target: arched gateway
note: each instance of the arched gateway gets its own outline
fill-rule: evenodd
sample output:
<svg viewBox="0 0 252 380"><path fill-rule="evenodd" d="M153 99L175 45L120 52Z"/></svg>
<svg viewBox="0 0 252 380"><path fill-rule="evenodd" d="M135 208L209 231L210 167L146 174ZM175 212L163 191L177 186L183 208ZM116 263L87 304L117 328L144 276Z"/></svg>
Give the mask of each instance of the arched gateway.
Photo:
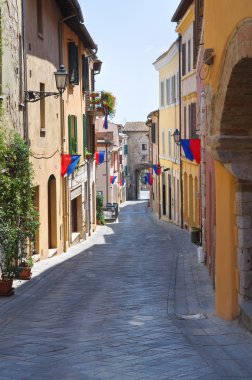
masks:
<svg viewBox="0 0 252 380"><path fill-rule="evenodd" d="M208 132L207 140L213 156L216 161L215 167L216 187L216 312L223 317L229 319L234 318L238 315L242 301L252 300L252 41L252 19L246 19L238 26L231 38L226 50L219 87L216 95L211 97L211 121Z"/></svg>

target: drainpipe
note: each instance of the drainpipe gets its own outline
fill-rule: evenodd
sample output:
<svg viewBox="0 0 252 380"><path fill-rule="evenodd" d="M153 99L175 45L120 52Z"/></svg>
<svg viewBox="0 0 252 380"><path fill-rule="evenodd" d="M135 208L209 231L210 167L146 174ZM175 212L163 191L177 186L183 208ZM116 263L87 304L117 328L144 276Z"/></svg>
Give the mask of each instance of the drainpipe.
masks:
<svg viewBox="0 0 252 380"><path fill-rule="evenodd" d="M22 0L22 35L23 55L24 75L24 86L23 90L26 91L27 89L27 54L25 41L27 41L26 36L24 19L26 18L24 17L25 11L24 0ZM27 101L26 103L24 99L24 103L22 103L23 109L23 130L24 138L28 146L29 144L29 140L28 119L28 106ZM23 97L24 95L24 91L22 95Z"/></svg>
<svg viewBox="0 0 252 380"><path fill-rule="evenodd" d="M182 109L181 82L181 42L182 38L180 34L178 39L179 43L179 126L180 138L182 135ZM182 154L182 148L181 144L179 144L180 162L180 190L181 216L181 226L182 230L184 226L183 223L183 166L182 157L181 152Z"/></svg>

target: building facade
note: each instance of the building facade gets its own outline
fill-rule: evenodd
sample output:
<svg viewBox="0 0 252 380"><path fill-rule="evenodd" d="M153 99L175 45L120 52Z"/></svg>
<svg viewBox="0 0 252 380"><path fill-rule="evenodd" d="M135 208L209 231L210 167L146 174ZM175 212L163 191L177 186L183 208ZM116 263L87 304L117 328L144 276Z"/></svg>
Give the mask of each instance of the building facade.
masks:
<svg viewBox="0 0 252 380"><path fill-rule="evenodd" d="M149 171L150 167L149 156L149 129L144 122L127 122L124 126L123 131L128 137L128 160L126 180L127 184L127 200L136 200L141 198L141 190L145 193L151 189L144 182L144 174Z"/></svg>
<svg viewBox="0 0 252 380"><path fill-rule="evenodd" d="M198 132L196 129L196 101L197 97L196 80L196 73L195 66L196 64L194 51L195 41L194 30L195 20L194 1L190 0L181 1L172 18L172 22L177 22L177 26L176 30L179 35L180 51L180 67L181 89L181 112L180 110L181 124L180 135L182 139L192 140L198 137ZM200 194L199 171L199 166L195 160L192 161L186 158L181 148L181 167L183 183L183 193L182 197L183 203L183 227L189 230L193 227L200 227Z"/></svg>
<svg viewBox="0 0 252 380"><path fill-rule="evenodd" d="M159 186L161 219L172 222L179 225L181 224L181 192L180 169L180 155L179 146L175 143L173 135L176 129L180 129L180 118L179 109L180 96L179 63L179 43L177 40L171 47L154 62L154 67L159 73L159 159L162 170Z"/></svg>

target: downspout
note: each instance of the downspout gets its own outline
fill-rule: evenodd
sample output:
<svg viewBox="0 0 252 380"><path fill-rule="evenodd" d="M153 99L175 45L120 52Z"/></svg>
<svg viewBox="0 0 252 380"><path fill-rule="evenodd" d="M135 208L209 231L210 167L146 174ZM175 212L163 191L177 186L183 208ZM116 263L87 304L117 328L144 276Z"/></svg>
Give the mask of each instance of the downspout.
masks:
<svg viewBox="0 0 252 380"><path fill-rule="evenodd" d="M180 136L181 138L182 128L182 105L181 86L181 42L182 38L180 34L178 39L179 43L179 128ZM183 207L184 209L183 200L183 166L182 157L181 152L182 154L182 149L181 144L179 144L180 164L180 195L181 211L180 209L181 215L181 226L182 230L184 226L183 217Z"/></svg>
<svg viewBox="0 0 252 380"><path fill-rule="evenodd" d="M28 41L25 37L25 26L24 19L25 19L24 15L25 13L24 0L22 0L22 38L23 52L24 80L24 91L28 90L27 89L27 54L25 41ZM28 120L28 104L24 99L24 103L22 103L23 107L23 129L24 139L28 146L29 144L29 139ZM24 92L22 95L24 96Z"/></svg>

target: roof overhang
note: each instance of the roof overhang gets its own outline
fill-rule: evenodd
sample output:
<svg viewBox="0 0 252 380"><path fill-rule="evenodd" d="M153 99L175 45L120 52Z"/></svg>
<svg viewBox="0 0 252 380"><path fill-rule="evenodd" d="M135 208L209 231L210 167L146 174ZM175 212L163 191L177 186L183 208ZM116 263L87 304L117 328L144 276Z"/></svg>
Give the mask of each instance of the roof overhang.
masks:
<svg viewBox="0 0 252 380"><path fill-rule="evenodd" d="M176 10L171 20L173 22L179 22L183 17L186 12L190 6L192 4L193 0L181 0L181 1Z"/></svg>

